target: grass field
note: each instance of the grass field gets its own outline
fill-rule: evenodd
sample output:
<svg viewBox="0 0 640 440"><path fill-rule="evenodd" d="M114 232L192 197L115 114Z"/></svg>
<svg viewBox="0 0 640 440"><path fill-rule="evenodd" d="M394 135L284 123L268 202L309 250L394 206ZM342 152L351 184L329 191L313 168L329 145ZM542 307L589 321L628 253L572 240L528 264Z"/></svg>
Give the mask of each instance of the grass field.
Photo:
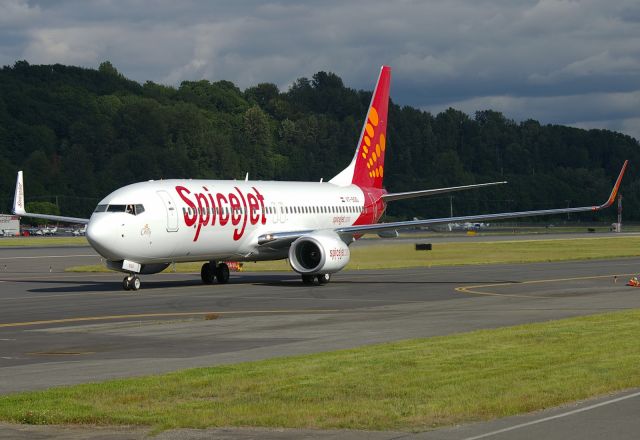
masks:
<svg viewBox="0 0 640 440"><path fill-rule="evenodd" d="M0 239L0 247L37 247L44 246L42 247L63 246L78 246L89 245L85 237L12 237L10 238L4 238Z"/></svg>
<svg viewBox="0 0 640 440"><path fill-rule="evenodd" d="M118 380L0 397L0 420L37 424L106 424L149 425L158 430L181 427L239 426L419 431L444 425L489 419L537 410L593 396L640 386L640 343L640 311L635 310L425 339L405 341L334 352L183 371L164 375Z"/></svg>
<svg viewBox="0 0 640 440"><path fill-rule="evenodd" d="M625 257L640 256L640 237L608 237L604 238L592 238L479 242L438 243L433 245L433 251L414 251L414 244L404 243L351 247L352 257L345 270L420 267L455 265L506 263L519 263ZM250 271L282 271L291 270L289 265L285 260L270 262L244 263L243 270ZM176 272L199 272L202 263L181 263L176 265ZM69 267L67 271L82 272L93 272L108 271L103 265Z"/></svg>

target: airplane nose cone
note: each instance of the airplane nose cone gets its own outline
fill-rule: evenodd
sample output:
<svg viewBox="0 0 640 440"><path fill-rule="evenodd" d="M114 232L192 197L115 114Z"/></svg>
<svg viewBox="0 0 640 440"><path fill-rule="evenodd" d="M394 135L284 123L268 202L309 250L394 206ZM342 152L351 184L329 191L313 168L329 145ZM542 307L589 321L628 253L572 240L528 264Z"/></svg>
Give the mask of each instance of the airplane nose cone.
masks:
<svg viewBox="0 0 640 440"><path fill-rule="evenodd" d="M108 218L92 218L87 226L86 237L91 246L101 255L106 258L112 260L117 260L118 256L114 248L116 241L114 237L113 225Z"/></svg>

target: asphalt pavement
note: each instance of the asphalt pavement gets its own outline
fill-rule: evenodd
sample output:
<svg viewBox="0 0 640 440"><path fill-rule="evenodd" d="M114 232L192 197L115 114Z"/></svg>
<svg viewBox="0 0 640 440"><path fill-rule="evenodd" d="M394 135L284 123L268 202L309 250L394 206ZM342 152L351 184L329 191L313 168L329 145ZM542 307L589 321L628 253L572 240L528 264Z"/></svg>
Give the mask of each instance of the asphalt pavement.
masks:
<svg viewBox="0 0 640 440"><path fill-rule="evenodd" d="M326 351L397 340L440 335L640 307L640 290L624 287L624 281L640 269L640 259L408 269L340 272L326 286L304 286L293 273L234 273L228 285L201 285L198 274L160 274L143 277L143 289L137 292L122 291L120 273L65 273L65 266L100 263L100 258L88 246L47 248L0 248L0 394L120 377L166 372L189 367L224 364L289 355ZM635 396L574 413L505 431L500 430L550 416L545 413L416 434L398 433L366 433L355 431L245 430L170 431L158 438L412 438L439 439L468 438L493 432L488 438L600 438L628 438L640 431L635 416L640 408L639 398ZM139 438L147 434L144 429L42 428L6 425L0 427L0 438L108 438Z"/></svg>

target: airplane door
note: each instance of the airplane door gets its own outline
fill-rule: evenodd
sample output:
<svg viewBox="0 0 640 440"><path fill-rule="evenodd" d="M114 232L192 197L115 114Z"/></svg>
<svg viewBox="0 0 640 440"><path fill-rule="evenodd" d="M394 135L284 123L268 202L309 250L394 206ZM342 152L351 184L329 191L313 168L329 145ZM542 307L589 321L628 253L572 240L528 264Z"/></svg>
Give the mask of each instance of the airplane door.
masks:
<svg viewBox="0 0 640 440"><path fill-rule="evenodd" d="M161 198L166 209L167 217L167 232L174 232L178 231L178 213L177 208L174 203L170 195L167 191L161 190L163 191L157 191L157 193Z"/></svg>

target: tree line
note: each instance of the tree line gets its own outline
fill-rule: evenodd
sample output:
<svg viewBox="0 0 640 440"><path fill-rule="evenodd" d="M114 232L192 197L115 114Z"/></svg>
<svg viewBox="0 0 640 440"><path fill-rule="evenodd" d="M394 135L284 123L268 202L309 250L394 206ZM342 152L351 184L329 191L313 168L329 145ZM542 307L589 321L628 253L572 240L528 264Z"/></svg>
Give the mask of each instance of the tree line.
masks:
<svg viewBox="0 0 640 440"><path fill-rule="evenodd" d="M334 73L318 72L310 79L301 77L285 92L272 83L260 83L243 91L230 81L184 81L176 88L148 81L143 84L125 78L110 62L103 62L97 70L63 65L31 65L24 60L0 69L0 211L10 211L17 170L24 169L27 200L42 210L50 208L71 216L89 217L96 203L108 193L126 184L151 179L185 178L242 179L248 171L251 180L328 180L350 163L372 93L347 87ZM454 215L507 210L523 210L596 204L605 199L625 158L632 162L621 191L625 198L625 219L640 220L640 178L635 170L640 161L639 142L629 136L606 130L587 130L557 125L544 125L532 119L517 123L492 109L469 115L451 108L436 115L390 102L387 157L385 161L385 186L394 192L506 180L509 185L454 194ZM448 216L451 200L447 197L392 202L386 216L393 218ZM595 216L589 213L575 218L609 220L615 217L615 210Z"/></svg>

